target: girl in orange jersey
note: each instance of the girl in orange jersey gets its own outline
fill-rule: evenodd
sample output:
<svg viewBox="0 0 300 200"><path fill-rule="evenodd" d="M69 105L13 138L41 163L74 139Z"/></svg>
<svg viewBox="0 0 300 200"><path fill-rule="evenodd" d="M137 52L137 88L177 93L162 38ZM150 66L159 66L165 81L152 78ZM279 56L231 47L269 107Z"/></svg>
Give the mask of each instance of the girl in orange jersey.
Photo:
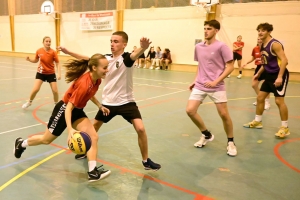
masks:
<svg viewBox="0 0 300 200"><path fill-rule="evenodd" d="M33 100L40 89L41 86L43 82L47 82L49 83L53 93L54 103L56 104L58 101L58 91L57 86L56 79L60 80L61 78L61 72L60 68L59 61L56 51L50 48L51 44L51 38L47 36L43 38L43 43L44 47L37 50L36 54L34 59L31 59L28 57L25 59L30 62L35 63L39 62L38 68L37 70L36 77L33 89L32 89L29 100L24 104L22 106L23 109L27 108L31 105ZM55 73L54 62L57 69L57 78Z"/></svg>
<svg viewBox="0 0 300 200"><path fill-rule="evenodd" d="M98 54L94 54L90 60L72 60L65 65L66 69L66 82L70 82L74 81L73 83L65 93L63 99L57 103L54 108L45 132L43 135L36 135L25 140L20 137L15 140L14 154L16 158L20 158L26 147L44 144L49 144L55 140L67 127L68 133L68 139L70 139L73 135L78 130L88 133L92 141L91 149L87 152L89 172L88 173L89 182L96 181L104 178L110 174L110 170L105 170L100 167L96 167L97 147L98 136L92 124L83 110L89 100L96 104L105 116L109 114L109 110L101 105L94 95L95 95L101 83L101 78L105 78L107 72L108 62L104 55Z"/></svg>

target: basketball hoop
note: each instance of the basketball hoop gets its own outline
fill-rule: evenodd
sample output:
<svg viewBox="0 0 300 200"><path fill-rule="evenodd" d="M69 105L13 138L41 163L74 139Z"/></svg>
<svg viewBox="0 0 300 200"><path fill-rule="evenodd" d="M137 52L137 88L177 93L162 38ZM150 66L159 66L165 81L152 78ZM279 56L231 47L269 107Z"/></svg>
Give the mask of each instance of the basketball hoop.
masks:
<svg viewBox="0 0 300 200"><path fill-rule="evenodd" d="M204 10L204 11L206 14L213 13L215 12L211 12L211 6L217 4L219 4L219 0L190 0L190 4L195 6L199 9L197 10Z"/></svg>
<svg viewBox="0 0 300 200"><path fill-rule="evenodd" d="M211 9L211 6L210 5L206 5L208 4L204 2L196 2L195 6L197 6L199 10L205 10L206 13L209 14Z"/></svg>

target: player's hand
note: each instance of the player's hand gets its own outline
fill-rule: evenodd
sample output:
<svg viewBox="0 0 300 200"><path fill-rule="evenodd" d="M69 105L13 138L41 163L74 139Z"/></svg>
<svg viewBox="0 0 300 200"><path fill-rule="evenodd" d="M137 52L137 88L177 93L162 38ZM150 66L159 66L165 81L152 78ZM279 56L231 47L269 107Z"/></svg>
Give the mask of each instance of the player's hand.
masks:
<svg viewBox="0 0 300 200"><path fill-rule="evenodd" d="M61 80L61 75L59 73L57 76L57 80Z"/></svg>
<svg viewBox="0 0 300 200"><path fill-rule="evenodd" d="M69 54L69 52L66 48L62 46L58 46L56 49L58 50L56 51L60 51L66 54Z"/></svg>
<svg viewBox="0 0 300 200"><path fill-rule="evenodd" d="M195 83L193 83L189 85L189 90L192 91L193 87L194 89Z"/></svg>
<svg viewBox="0 0 300 200"><path fill-rule="evenodd" d="M110 112L111 111L107 108L103 106L100 107L102 108L100 108L103 113L104 116L108 116Z"/></svg>
<svg viewBox="0 0 300 200"><path fill-rule="evenodd" d="M27 61L30 61L30 59L28 55L26 58Z"/></svg>
<svg viewBox="0 0 300 200"><path fill-rule="evenodd" d="M242 68L246 67L247 65L248 64L244 64L243 66L242 64Z"/></svg>
<svg viewBox="0 0 300 200"><path fill-rule="evenodd" d="M281 86L283 81L282 78L283 77L277 77L277 78L274 83L275 87L280 87Z"/></svg>
<svg viewBox="0 0 300 200"><path fill-rule="evenodd" d="M148 38L144 38L144 37L140 39L140 44L141 48L146 49L147 49L152 42L150 42L150 41Z"/></svg>
<svg viewBox="0 0 300 200"><path fill-rule="evenodd" d="M71 139L76 132L80 132L76 130L72 128L73 129L68 130L68 141Z"/></svg>
<svg viewBox="0 0 300 200"><path fill-rule="evenodd" d="M203 87L212 88L216 87L217 83L214 81L212 82L207 82L203 85L205 86Z"/></svg>

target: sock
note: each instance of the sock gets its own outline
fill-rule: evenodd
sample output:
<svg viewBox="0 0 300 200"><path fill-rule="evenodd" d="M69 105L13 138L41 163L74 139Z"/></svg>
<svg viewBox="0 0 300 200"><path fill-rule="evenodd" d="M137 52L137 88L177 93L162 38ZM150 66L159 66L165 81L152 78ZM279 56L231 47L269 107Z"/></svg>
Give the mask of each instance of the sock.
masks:
<svg viewBox="0 0 300 200"><path fill-rule="evenodd" d="M242 71L239 71L239 74L242 74Z"/></svg>
<svg viewBox="0 0 300 200"><path fill-rule="evenodd" d="M211 134L208 130L204 130L206 131L202 131L202 135L203 133L205 135L205 139L210 139L212 135Z"/></svg>
<svg viewBox="0 0 300 200"><path fill-rule="evenodd" d="M25 148L30 145L28 145L28 140L26 138L26 141L25 139L21 145L24 149Z"/></svg>
<svg viewBox="0 0 300 200"><path fill-rule="evenodd" d="M261 122L262 120L262 115L256 115L255 117L255 121Z"/></svg>
<svg viewBox="0 0 300 200"><path fill-rule="evenodd" d="M269 103L270 101L271 100L267 98L266 97L265 102Z"/></svg>
<svg viewBox="0 0 300 200"><path fill-rule="evenodd" d="M232 137L233 138L228 138L228 142L234 142L234 138Z"/></svg>
<svg viewBox="0 0 300 200"><path fill-rule="evenodd" d="M147 161L147 158L146 160L141 161L144 163L148 162Z"/></svg>
<svg viewBox="0 0 300 200"><path fill-rule="evenodd" d="M288 126L288 121L282 121L281 124L282 122L282 126L287 128Z"/></svg>
<svg viewBox="0 0 300 200"><path fill-rule="evenodd" d="M88 161L89 172L93 171L96 166L96 161Z"/></svg>

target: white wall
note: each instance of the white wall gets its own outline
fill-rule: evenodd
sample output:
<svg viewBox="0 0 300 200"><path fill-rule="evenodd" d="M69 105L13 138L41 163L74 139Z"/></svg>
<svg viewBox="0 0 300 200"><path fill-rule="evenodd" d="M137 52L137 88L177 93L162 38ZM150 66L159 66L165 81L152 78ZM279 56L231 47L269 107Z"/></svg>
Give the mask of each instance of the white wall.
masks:
<svg viewBox="0 0 300 200"><path fill-rule="evenodd" d="M162 8L148 9L143 9L125 10L124 15L124 30L129 36L129 41L127 51L131 51L134 46L139 46L139 39L142 37L146 37L150 38L152 42L152 46L160 46L162 50L165 48L169 48L171 52L173 62L179 64L197 64L194 61L194 47L195 39L203 39L203 24L205 20L205 15L203 11L199 11L195 6L190 6L188 7Z"/></svg>
<svg viewBox="0 0 300 200"><path fill-rule="evenodd" d="M9 16L0 16L0 51L12 51L11 44L10 24Z"/></svg>
<svg viewBox="0 0 300 200"><path fill-rule="evenodd" d="M15 25L15 51L18 52L35 53L37 49L43 47L42 41L44 36L49 36L51 39L52 44L51 45L52 48L55 48L56 44L55 31L55 24L54 20L51 16L47 16L42 14L38 14L34 15L17 15L14 17Z"/></svg>
<svg viewBox="0 0 300 200"><path fill-rule="evenodd" d="M100 53L104 54L111 53L110 47L110 43L111 35L116 29L116 22L112 31L84 31L80 30L79 22L80 18L80 12L75 12L73 13L62 13L61 30L61 45L64 46L73 51L84 55L91 56L96 53ZM115 23L115 10L114 12L114 21ZM98 13L96 12L90 12L93 13Z"/></svg>
<svg viewBox="0 0 300 200"><path fill-rule="evenodd" d="M283 43L286 55L289 61L288 70L295 72L300 72L300 60L299 56L300 48L299 43L300 45L300 1L296 2L273 2L236 4L223 4L221 10L221 15L219 19L222 27L219 36L220 40L225 41L232 49L232 44L236 39L238 35L242 35L245 46L243 50L243 63L250 59L252 50L256 45L257 37L257 33L256 29L258 24L266 22L272 24L274 29L271 35ZM254 66L254 64L247 66L250 67Z"/></svg>

